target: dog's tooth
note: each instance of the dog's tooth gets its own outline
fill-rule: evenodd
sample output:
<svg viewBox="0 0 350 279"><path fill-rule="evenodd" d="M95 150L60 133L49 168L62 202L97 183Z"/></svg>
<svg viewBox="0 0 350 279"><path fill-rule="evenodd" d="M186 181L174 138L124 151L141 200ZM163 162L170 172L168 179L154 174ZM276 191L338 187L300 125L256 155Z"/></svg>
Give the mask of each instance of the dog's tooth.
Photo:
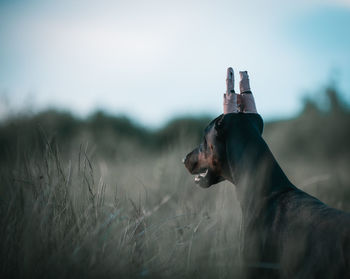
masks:
<svg viewBox="0 0 350 279"><path fill-rule="evenodd" d="M208 168L205 172L200 174L201 177L205 177L208 173Z"/></svg>

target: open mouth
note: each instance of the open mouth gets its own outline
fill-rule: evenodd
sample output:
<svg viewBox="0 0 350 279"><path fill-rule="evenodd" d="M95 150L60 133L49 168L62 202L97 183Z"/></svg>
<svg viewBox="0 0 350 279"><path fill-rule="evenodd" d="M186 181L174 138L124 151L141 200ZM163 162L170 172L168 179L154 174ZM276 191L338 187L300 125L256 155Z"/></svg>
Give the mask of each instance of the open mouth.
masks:
<svg viewBox="0 0 350 279"><path fill-rule="evenodd" d="M225 180L224 178L218 175L217 175L211 170L207 168L208 169L201 169L195 176L194 180L196 184L203 188L207 188L213 185Z"/></svg>
<svg viewBox="0 0 350 279"><path fill-rule="evenodd" d="M209 172L208 169L204 169L206 170L200 172L200 173L195 175L195 183L199 184L203 179L207 179L205 178L207 177Z"/></svg>

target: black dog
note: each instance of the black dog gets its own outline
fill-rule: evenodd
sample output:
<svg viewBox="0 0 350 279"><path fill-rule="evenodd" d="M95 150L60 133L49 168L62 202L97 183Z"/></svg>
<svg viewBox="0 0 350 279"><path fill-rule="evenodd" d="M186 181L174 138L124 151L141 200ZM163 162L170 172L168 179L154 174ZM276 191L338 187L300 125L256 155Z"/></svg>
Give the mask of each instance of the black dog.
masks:
<svg viewBox="0 0 350 279"><path fill-rule="evenodd" d="M205 136L200 146L187 155L184 161L186 167L190 173L196 175L195 180L201 187L208 187L221 181L228 180L236 185L237 194L242 210L244 234L243 255L247 278L350 278L350 215L329 207L320 201L297 188L290 182L278 164L262 137L263 123L262 119L258 114L248 113L230 113L220 116L211 122L205 130Z"/></svg>

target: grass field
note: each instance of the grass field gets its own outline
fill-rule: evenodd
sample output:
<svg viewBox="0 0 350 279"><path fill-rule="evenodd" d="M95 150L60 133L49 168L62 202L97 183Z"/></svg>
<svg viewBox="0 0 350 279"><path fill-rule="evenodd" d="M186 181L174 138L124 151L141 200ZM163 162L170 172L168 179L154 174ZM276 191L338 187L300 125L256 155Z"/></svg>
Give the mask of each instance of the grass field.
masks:
<svg viewBox="0 0 350 279"><path fill-rule="evenodd" d="M198 188L180 161L198 142L200 133L209 119L181 119L174 121L158 131L152 131L136 126L126 120L98 114L88 120L79 120L65 113L48 112L28 117L14 117L3 122L0 128L0 268L1 278L218 278L240 278L240 223L241 213L233 185L225 182L208 189ZM303 113L294 119L265 124L264 137L284 170L294 184L332 206L350 212L350 115L348 109L340 106L335 94L328 92L330 109L324 111L311 102L306 103Z"/></svg>

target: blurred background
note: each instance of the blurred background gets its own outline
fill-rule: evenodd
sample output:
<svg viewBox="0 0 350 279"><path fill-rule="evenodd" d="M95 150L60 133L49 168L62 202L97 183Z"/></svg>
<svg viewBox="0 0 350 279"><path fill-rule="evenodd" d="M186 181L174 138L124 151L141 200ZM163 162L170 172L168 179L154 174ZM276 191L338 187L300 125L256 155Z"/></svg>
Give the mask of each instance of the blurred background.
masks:
<svg viewBox="0 0 350 279"><path fill-rule="evenodd" d="M82 277L89 278L132 277L235 278L241 277L240 238L240 209L233 186L225 182L206 190L197 187L181 163L181 159L200 142L203 130L210 120L222 113L222 95L225 90L226 67L231 66L235 69L238 90L238 70L248 70L258 109L265 121L264 138L289 178L294 184L335 208L350 212L350 4L349 0L239 1L83 1L2 0L0 4L0 194L0 273L8 278L65 278Z"/></svg>

